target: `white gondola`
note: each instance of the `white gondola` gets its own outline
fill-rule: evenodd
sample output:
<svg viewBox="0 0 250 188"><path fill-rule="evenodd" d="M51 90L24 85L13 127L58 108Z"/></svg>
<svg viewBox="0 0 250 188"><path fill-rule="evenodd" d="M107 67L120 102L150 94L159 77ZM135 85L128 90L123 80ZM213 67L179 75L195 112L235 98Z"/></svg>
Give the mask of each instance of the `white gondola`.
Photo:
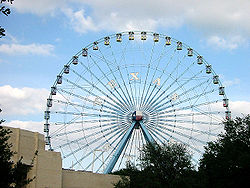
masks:
<svg viewBox="0 0 250 188"><path fill-rule="evenodd" d="M159 34L158 33L154 33L153 36L154 36L153 40L154 42L158 42L159 40Z"/></svg>
<svg viewBox="0 0 250 188"><path fill-rule="evenodd" d="M49 98L47 100L47 107L52 107L52 100L53 99Z"/></svg>
<svg viewBox="0 0 250 188"><path fill-rule="evenodd" d="M116 41L118 42L122 42L122 35L123 34L119 33L117 34L116 35Z"/></svg>
<svg viewBox="0 0 250 188"><path fill-rule="evenodd" d="M50 111L45 111L44 115L44 119L47 120L51 119L50 118Z"/></svg>
<svg viewBox="0 0 250 188"><path fill-rule="evenodd" d="M231 118L231 111L226 111L225 114L225 118L228 120L232 119Z"/></svg>
<svg viewBox="0 0 250 188"><path fill-rule="evenodd" d="M82 56L86 57L88 54L88 49L86 48L85 47L82 51Z"/></svg>
<svg viewBox="0 0 250 188"><path fill-rule="evenodd" d="M212 70L211 65L206 65L206 73L209 74L213 71Z"/></svg>
<svg viewBox="0 0 250 188"><path fill-rule="evenodd" d="M104 43L105 45L109 45L110 43L110 37L105 37L104 39Z"/></svg>
<svg viewBox="0 0 250 188"><path fill-rule="evenodd" d="M50 136L46 136L45 139L45 143L46 145L50 145L50 139L51 137Z"/></svg>
<svg viewBox="0 0 250 188"><path fill-rule="evenodd" d="M51 95L56 95L56 87L51 87Z"/></svg>
<svg viewBox="0 0 250 188"><path fill-rule="evenodd" d="M188 54L186 54L190 57L193 56L193 49L189 48L188 49Z"/></svg>
<svg viewBox="0 0 250 188"><path fill-rule="evenodd" d="M98 42L97 41L93 43L93 50L98 50Z"/></svg>
<svg viewBox="0 0 250 188"><path fill-rule="evenodd" d="M171 37L166 36L168 37L164 38L166 39L166 45L171 45Z"/></svg>
<svg viewBox="0 0 250 188"><path fill-rule="evenodd" d="M69 74L69 65L64 65L64 72L65 74Z"/></svg>
<svg viewBox="0 0 250 188"><path fill-rule="evenodd" d="M229 101L228 99L223 99L223 107L228 107L228 102L229 104L228 100Z"/></svg>
<svg viewBox="0 0 250 188"><path fill-rule="evenodd" d="M182 50L182 42L178 41L177 44L177 50Z"/></svg>
<svg viewBox="0 0 250 188"><path fill-rule="evenodd" d="M78 63L78 56L73 56L72 60L73 58L72 63L75 65L79 64Z"/></svg>
<svg viewBox="0 0 250 188"><path fill-rule="evenodd" d="M134 32L130 31L132 32L129 32L129 40L134 40L135 36L134 38Z"/></svg>
<svg viewBox="0 0 250 188"><path fill-rule="evenodd" d="M220 87L219 88L219 95L224 95L225 94L225 90L223 86L222 86Z"/></svg>
<svg viewBox="0 0 250 188"><path fill-rule="evenodd" d="M63 76L59 75L57 77L57 84L62 84L62 77Z"/></svg>
<svg viewBox="0 0 250 188"><path fill-rule="evenodd" d="M220 76L217 75L213 76L213 82L214 84L218 84L219 82L219 77Z"/></svg>
<svg viewBox="0 0 250 188"><path fill-rule="evenodd" d="M197 55L197 64L201 65L202 63L203 65L203 57L199 55L198 57Z"/></svg>
<svg viewBox="0 0 250 188"><path fill-rule="evenodd" d="M44 131L45 133L49 132L49 125L50 124L46 123L44 125Z"/></svg>
<svg viewBox="0 0 250 188"><path fill-rule="evenodd" d="M141 32L141 40L146 40L147 36L146 37L146 32Z"/></svg>

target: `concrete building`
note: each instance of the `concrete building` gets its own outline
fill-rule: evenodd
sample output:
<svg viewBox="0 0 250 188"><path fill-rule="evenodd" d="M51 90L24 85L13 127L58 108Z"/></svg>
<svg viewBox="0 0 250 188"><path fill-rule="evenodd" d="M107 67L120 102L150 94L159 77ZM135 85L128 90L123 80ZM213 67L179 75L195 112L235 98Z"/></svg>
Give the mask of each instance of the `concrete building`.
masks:
<svg viewBox="0 0 250 188"><path fill-rule="evenodd" d="M3 128L8 128L13 132L9 135L11 136L9 140L13 145L12 150L16 152L12 160L16 162L23 156L23 162L28 165L30 165L35 155L35 152L38 151L38 155L34 159L32 170L29 172L28 177L31 178L36 177L26 188L109 188L113 187L113 183L119 181L120 177L116 175L102 174L98 174L89 172L81 171L76 171L68 169L62 169L62 163L61 156L60 152L46 151L45 148L44 136L40 133L24 130L17 128L5 127Z"/></svg>

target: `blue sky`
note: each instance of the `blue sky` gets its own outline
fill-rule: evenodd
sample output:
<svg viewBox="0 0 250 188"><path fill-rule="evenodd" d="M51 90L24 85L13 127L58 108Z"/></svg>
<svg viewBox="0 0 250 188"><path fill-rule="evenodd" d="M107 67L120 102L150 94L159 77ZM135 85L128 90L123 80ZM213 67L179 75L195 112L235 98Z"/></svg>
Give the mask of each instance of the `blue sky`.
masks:
<svg viewBox="0 0 250 188"><path fill-rule="evenodd" d="M153 1L137 0L118 1L114 0L101 1L97 0L38 0L34 1L24 0L15 0L12 5L8 2L0 5L11 8L11 13L8 17L2 14L0 15L1 25L6 31L6 36L0 39L0 107L4 110L0 117L7 120L6 125L24 128L42 132L43 128L43 113L50 88L58 74L71 57L83 47L94 41L107 35L122 31L137 30L148 30L166 34L186 43L202 54L207 61L212 64L214 69L219 75L226 88L227 95L230 100L230 104L233 115L246 114L250 113L250 86L249 82L250 58L250 0L242 0L237 1L231 0L182 0L178 1L168 0L157 0Z"/></svg>

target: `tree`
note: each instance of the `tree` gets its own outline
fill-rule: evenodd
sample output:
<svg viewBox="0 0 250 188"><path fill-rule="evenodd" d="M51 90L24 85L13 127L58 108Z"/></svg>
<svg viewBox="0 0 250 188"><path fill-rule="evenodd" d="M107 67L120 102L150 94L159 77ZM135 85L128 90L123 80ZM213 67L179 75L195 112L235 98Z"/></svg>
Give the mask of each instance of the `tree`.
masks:
<svg viewBox="0 0 250 188"><path fill-rule="evenodd" d="M158 145L157 143L147 143L143 148L141 152L140 162L139 167L140 165L141 170L139 170L134 166L130 164L124 169L114 173L117 174L130 177L130 185L128 185L128 179L123 179L114 186L118 188L127 187L131 187L135 188L138 187L150 188L154 187L155 188L170 187L168 188L177 187L197 187L195 179L193 179L197 177L197 173L192 165L191 160L191 156L184 145L176 143Z"/></svg>
<svg viewBox="0 0 250 188"><path fill-rule="evenodd" d="M11 158L15 153L11 150L12 144L7 142L9 141L10 136L8 135L12 132L10 130L5 128L1 125L4 121L5 120L0 120L0 171L1 176L0 187L3 188L21 188L25 185L29 184L35 177L31 179L29 177L27 180L27 173L31 170L35 157L38 153L36 152L31 164L29 165L22 163L22 156L15 164L12 160L11 162ZM0 108L0 112L2 111Z"/></svg>
<svg viewBox="0 0 250 188"><path fill-rule="evenodd" d="M250 122L250 115L249 115L242 118L238 117L233 120L229 120L224 122L225 132L224 134L220 134L218 140L213 142L209 142L205 149L205 153L200 161L200 165L199 170L202 176L205 181L204 187L243 187L249 183L250 173L250 128L249 130Z"/></svg>

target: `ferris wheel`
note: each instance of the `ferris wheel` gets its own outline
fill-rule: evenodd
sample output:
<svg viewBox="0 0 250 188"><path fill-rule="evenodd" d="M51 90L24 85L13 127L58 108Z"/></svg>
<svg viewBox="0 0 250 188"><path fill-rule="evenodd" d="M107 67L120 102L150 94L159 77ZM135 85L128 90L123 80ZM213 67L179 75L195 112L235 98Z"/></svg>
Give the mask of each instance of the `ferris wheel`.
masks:
<svg viewBox="0 0 250 188"><path fill-rule="evenodd" d="M47 108L44 115L45 121L44 127L47 149L51 150L60 151L63 159L63 167L102 173L108 173L125 167L126 162L138 163L138 156L143 145L148 142L167 143L175 142L184 144L193 155L192 159L195 165L204 151L203 146L209 141L213 141L223 129L222 120L230 118L231 114L224 88L217 75L212 68L198 52L182 42L163 34L140 31L132 31L117 33L97 40L83 48L66 63L56 78L47 101Z"/></svg>

